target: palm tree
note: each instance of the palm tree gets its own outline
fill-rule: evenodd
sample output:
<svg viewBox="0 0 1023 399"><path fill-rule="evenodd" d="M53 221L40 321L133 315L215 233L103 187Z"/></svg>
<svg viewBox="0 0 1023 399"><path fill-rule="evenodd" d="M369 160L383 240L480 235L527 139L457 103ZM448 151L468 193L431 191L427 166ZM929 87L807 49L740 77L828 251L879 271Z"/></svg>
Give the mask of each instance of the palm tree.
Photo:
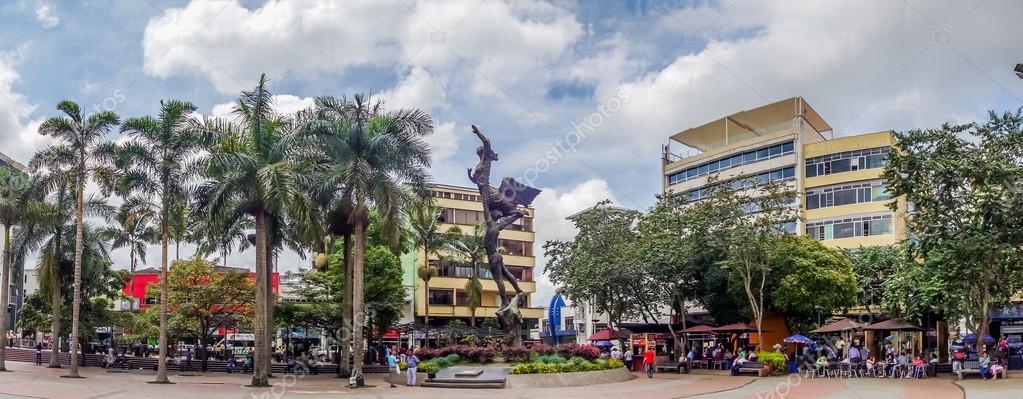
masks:
<svg viewBox="0 0 1023 399"><path fill-rule="evenodd" d="M68 169L61 169L59 164L53 168L39 169L43 160L58 156L64 147L49 147L36 154L29 166L33 168L34 186L38 192L53 191L45 200L44 207L36 223L22 225L15 236L13 247L13 263L22 266L27 263L27 258L38 251L38 281L41 291L50 295L51 303L51 326L54 348L51 352L48 368L60 368L58 345L60 332L62 328L62 309L64 302L61 291L61 265L65 259L73 258L73 254L69 256L67 249L72 245L65 245L63 237L68 237L76 212L76 200L71 194L72 177ZM107 218L114 212L101 197L91 196L84 201L83 210L86 216Z"/></svg>
<svg viewBox="0 0 1023 399"><path fill-rule="evenodd" d="M129 248L130 258L130 271L133 276L137 268L137 261L141 260L143 264L146 263L146 252L148 245L159 241L159 233L152 225L155 214L150 208L134 206L130 203L125 203L120 209L115 218L116 223L99 231L100 237L110 243L112 249L117 249L125 247ZM135 280L133 277L129 290L133 295L135 292ZM134 301L130 310L134 311Z"/></svg>
<svg viewBox="0 0 1023 399"><path fill-rule="evenodd" d="M486 258L484 238L485 226L481 224L475 224L472 234L465 234L457 227L453 227L447 232L454 237L448 241L448 249L461 261L468 262L471 267L472 273L464 288L467 294L467 306L471 312L470 323L471 328L476 326L476 309L482 305L482 285L480 279L481 266Z"/></svg>
<svg viewBox="0 0 1023 399"><path fill-rule="evenodd" d="M46 213L45 206L42 204L39 191L35 190L27 175L9 168L0 168L0 224L3 224L4 232L2 267L2 288L0 288L0 330L5 331L9 330L6 309L8 308L12 258L11 253L11 239L12 227L17 226L23 227L27 224L34 224ZM0 346L0 371L6 371L6 348Z"/></svg>
<svg viewBox="0 0 1023 399"><path fill-rule="evenodd" d="M417 270L417 275L425 282L425 307L424 322L426 338L424 346L429 346L429 282L431 278L437 275L437 269L430 265L431 257L439 256L439 251L451 245L452 235L446 234L439 229L444 221L444 209L431 205L428 200L419 201L405 209L408 228L417 245L424 253L423 264Z"/></svg>
<svg viewBox="0 0 1023 399"><path fill-rule="evenodd" d="M270 334L272 326L268 316L271 309L268 267L272 253L270 231L273 224L291 212L303 209L306 200L300 189L300 177L288 153L294 149L286 139L291 128L291 119L274 112L272 96L267 88L267 78L264 74L253 91L244 91L235 108L236 121L208 120L203 123L203 129L218 138L205 165L204 175L207 180L197 189L196 198L198 212L216 223L220 223L243 211L255 220L256 280L255 332L256 346L254 370L251 385L259 387L269 386L268 377L270 362Z"/></svg>
<svg viewBox="0 0 1023 399"><path fill-rule="evenodd" d="M198 228L203 238L198 240L198 252L205 257L218 252L223 266L228 266L227 258L236 248L240 251L244 251L250 247L247 232L255 227L252 219L243 214L229 219L217 224L213 221L197 217L202 225Z"/></svg>
<svg viewBox="0 0 1023 399"><path fill-rule="evenodd" d="M72 179L76 200L76 232L74 264L74 291L72 309L72 341L69 377L80 378L78 371L78 331L81 301L81 269L83 245L83 224L84 189L87 180L91 179L99 184L105 197L114 188L117 179L116 173L111 165L115 154L115 148L111 142L105 142L104 136L119 123L119 118L114 112L104 111L83 118L79 105L69 100L64 100L57 105L57 109L63 112L65 116L49 118L39 126L39 134L53 137L62 144L55 146L60 150L46 154L61 156L40 160L47 167L67 166L72 173Z"/></svg>
<svg viewBox="0 0 1023 399"><path fill-rule="evenodd" d="M168 347L167 328L167 306L168 248L174 215L187 199L186 185L197 175L198 168L195 159L203 141L200 133L194 129L191 114L197 110L196 106L187 102L171 100L162 102L159 115L155 117L149 116L128 119L123 123L122 132L129 135L132 139L120 145L119 154L127 159L125 177L132 195L125 203L136 204L139 209L153 209L158 220L161 249L160 303L160 324L158 372L154 383L169 383L166 370L166 359Z"/></svg>
<svg viewBox="0 0 1023 399"><path fill-rule="evenodd" d="M371 104L364 96L355 96L352 101L330 97L316 98L317 122L302 127L306 136L312 138L316 149L327 155L322 173L323 182L340 191L340 197L353 206L348 221L354 232L351 281L352 292L354 372L361 375L365 313L363 286L364 271L363 266L370 207L380 216L382 236L394 243L399 241L402 212L412 200L403 187L409 187L413 193L422 198L427 197L428 170L430 163L430 150L423 137L432 133L433 123L428 114L418 110L385 111L379 102Z"/></svg>

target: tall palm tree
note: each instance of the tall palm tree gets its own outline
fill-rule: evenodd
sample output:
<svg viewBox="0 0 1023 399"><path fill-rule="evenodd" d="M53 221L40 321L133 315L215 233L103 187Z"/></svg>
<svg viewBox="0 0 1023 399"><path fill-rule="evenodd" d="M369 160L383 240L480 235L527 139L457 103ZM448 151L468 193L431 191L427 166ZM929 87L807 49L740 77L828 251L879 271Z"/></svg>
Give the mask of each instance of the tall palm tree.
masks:
<svg viewBox="0 0 1023 399"><path fill-rule="evenodd" d="M471 328L476 326L476 309L482 305L482 285L480 279L481 266L486 258L484 243L485 226L481 224L475 224L472 233L464 234L458 226L449 229L448 234L453 236L448 242L448 248L459 260L470 264L472 272L464 288L467 294L467 306L471 312L470 323Z"/></svg>
<svg viewBox="0 0 1023 399"><path fill-rule="evenodd" d="M40 134L52 137L61 143L55 146L59 151L47 153L56 156L41 161L46 167L56 167L67 166L72 173L72 179L76 200L76 211L75 224L76 232L74 264L74 291L72 307L72 339L71 362L68 377L79 378L78 367L79 321L81 301L81 269L83 245L83 213L85 184L90 179L98 183L105 197L114 188L118 177L112 165L116 150L113 144L105 141L105 137L119 122L119 118L114 112L104 111L84 117L78 104L68 99L57 104L57 109L63 112L64 116L48 118L39 127Z"/></svg>
<svg viewBox="0 0 1023 399"><path fill-rule="evenodd" d="M72 176L69 170L58 165L51 168L40 169L43 160L51 158L62 152L62 147L48 147L36 154L29 165L33 170L33 185L39 193L53 191L45 198L44 209L36 223L22 225L14 238L12 255L14 264L25 265L29 256L38 252L38 281L41 291L50 295L51 305L51 331L54 347L51 351L48 368L60 368L59 353L59 335L62 328L62 317L64 300L61 293L62 287L62 262L74 256L67 251L74 245L65 245L63 237L68 237L76 214L76 199L72 194ZM108 218L113 212L104 199L94 195L84 200L83 213L90 217Z"/></svg>
<svg viewBox="0 0 1023 399"><path fill-rule="evenodd" d="M169 344L167 336L167 289L170 231L175 213L188 196L186 186L198 174L197 153L203 143L201 132L193 129L192 114L198 108L189 102L171 100L161 101L160 115L127 119L121 129L132 138L120 145L119 154L127 158L125 177L132 195L125 202L129 204L135 204L140 209L153 209L158 220L161 250L159 355L158 370L154 383L169 383L166 368L166 357Z"/></svg>
<svg viewBox="0 0 1023 399"><path fill-rule="evenodd" d="M270 232L272 223L303 207L307 202L300 190L302 176L297 174L289 153L293 149L285 139L290 133L291 119L274 112L272 97L267 87L267 78L263 74L255 89L243 92L234 109L235 121L210 119L203 123L203 129L219 138L210 149L210 155L203 172L207 180L197 189L196 200L200 214L218 223L242 211L252 217L255 225L256 285L255 327L256 345L254 369L251 386L269 386L268 377L270 362L270 334L272 326L269 319L271 293L270 289L268 267L272 253Z"/></svg>
<svg viewBox="0 0 1023 399"><path fill-rule="evenodd" d="M424 321L426 339L424 345L429 347L429 331L430 327L429 310L429 283L432 278L437 275L437 269L429 264L432 257L439 256L439 251L451 245L451 235L441 231L444 216L443 209L430 204L428 200L417 201L405 210L408 228L417 245L424 253L423 264L417 270L417 275L425 282L424 303L425 308Z"/></svg>
<svg viewBox="0 0 1023 399"><path fill-rule="evenodd" d="M354 372L361 375L364 338L365 312L363 286L364 271L363 267L366 244L366 228L369 223L369 211L372 206L380 217L382 236L393 242L399 242L402 213L411 200L404 187L409 187L414 194L422 198L427 197L428 170L430 163L430 149L423 138L433 131L433 123L428 114L418 110L385 111L381 103L372 103L363 96L355 96L353 100L324 97L316 99L317 122L302 127L305 136L312 138L316 149L328 155L322 171L322 181L340 191L339 197L350 203L353 209L348 218L354 234L351 281L352 292Z"/></svg>
<svg viewBox="0 0 1023 399"><path fill-rule="evenodd" d="M44 205L41 201L40 192L34 188L28 176L24 173L8 168L0 168L0 222L3 226L4 230L2 265L2 288L0 288L0 332L9 330L6 310L9 305L12 257L11 250L11 235L13 226L26 227L23 225L36 223L47 213ZM6 371L6 348L0 346L0 371Z"/></svg>
<svg viewBox="0 0 1023 399"><path fill-rule="evenodd" d="M124 203L114 218L116 223L99 231L100 237L109 242L112 249L128 247L130 256L130 272L134 275L139 259L144 265L146 262L146 252L148 245L159 241L159 234L156 228L152 225L155 214L150 208L134 206L130 203ZM131 293L135 294L135 279L133 278L129 289ZM129 310L134 311L134 302Z"/></svg>

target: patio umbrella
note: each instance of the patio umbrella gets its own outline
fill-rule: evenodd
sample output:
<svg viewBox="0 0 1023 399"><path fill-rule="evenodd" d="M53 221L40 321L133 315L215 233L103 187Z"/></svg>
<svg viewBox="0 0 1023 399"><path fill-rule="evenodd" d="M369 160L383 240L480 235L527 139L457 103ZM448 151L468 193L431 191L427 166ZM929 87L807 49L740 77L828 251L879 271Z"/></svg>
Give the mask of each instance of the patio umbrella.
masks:
<svg viewBox="0 0 1023 399"><path fill-rule="evenodd" d="M747 332L753 332L757 331L756 328L749 325L745 323L740 322L718 327L711 328L711 331L716 332L740 332L738 333Z"/></svg>
<svg viewBox="0 0 1023 399"><path fill-rule="evenodd" d="M680 331L682 333L688 334L705 333L713 333L713 327L706 325L695 325L697 326L690 327Z"/></svg>
<svg viewBox="0 0 1023 399"><path fill-rule="evenodd" d="M863 328L865 325L846 318L842 319L826 325L809 332L812 334L827 334L849 332L855 331Z"/></svg>
<svg viewBox="0 0 1023 399"><path fill-rule="evenodd" d="M598 347L610 347L614 345L609 341L605 340L595 341L594 345Z"/></svg>
<svg viewBox="0 0 1023 399"><path fill-rule="evenodd" d="M795 334L784 339L783 342L788 343L813 344L813 341L807 337L799 334Z"/></svg>
<svg viewBox="0 0 1023 399"><path fill-rule="evenodd" d="M964 343L968 345L975 345L977 341L977 334L967 334L963 339ZM983 338L983 343L990 345L995 343L998 341L990 335L985 335Z"/></svg>

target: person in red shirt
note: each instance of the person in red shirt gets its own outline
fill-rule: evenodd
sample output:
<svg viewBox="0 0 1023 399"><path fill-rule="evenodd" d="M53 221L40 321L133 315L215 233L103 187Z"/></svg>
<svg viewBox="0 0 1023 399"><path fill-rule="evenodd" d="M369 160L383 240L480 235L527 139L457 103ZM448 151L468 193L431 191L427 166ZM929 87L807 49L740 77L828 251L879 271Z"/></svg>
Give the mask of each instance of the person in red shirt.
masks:
<svg viewBox="0 0 1023 399"><path fill-rule="evenodd" d="M654 371L655 353L652 347L647 346L644 356L643 363L645 367L648 378L652 378Z"/></svg>

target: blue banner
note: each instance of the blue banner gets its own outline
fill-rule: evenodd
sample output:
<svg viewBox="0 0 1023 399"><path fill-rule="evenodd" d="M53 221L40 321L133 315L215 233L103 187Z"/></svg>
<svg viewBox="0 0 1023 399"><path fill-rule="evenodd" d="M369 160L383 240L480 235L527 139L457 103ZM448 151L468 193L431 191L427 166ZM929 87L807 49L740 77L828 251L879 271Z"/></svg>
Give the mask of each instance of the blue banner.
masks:
<svg viewBox="0 0 1023 399"><path fill-rule="evenodd" d="M548 308L548 325L551 336L557 336L557 331L560 327L561 321L561 308L565 307L566 305L561 295L559 294L552 297L552 298Z"/></svg>

